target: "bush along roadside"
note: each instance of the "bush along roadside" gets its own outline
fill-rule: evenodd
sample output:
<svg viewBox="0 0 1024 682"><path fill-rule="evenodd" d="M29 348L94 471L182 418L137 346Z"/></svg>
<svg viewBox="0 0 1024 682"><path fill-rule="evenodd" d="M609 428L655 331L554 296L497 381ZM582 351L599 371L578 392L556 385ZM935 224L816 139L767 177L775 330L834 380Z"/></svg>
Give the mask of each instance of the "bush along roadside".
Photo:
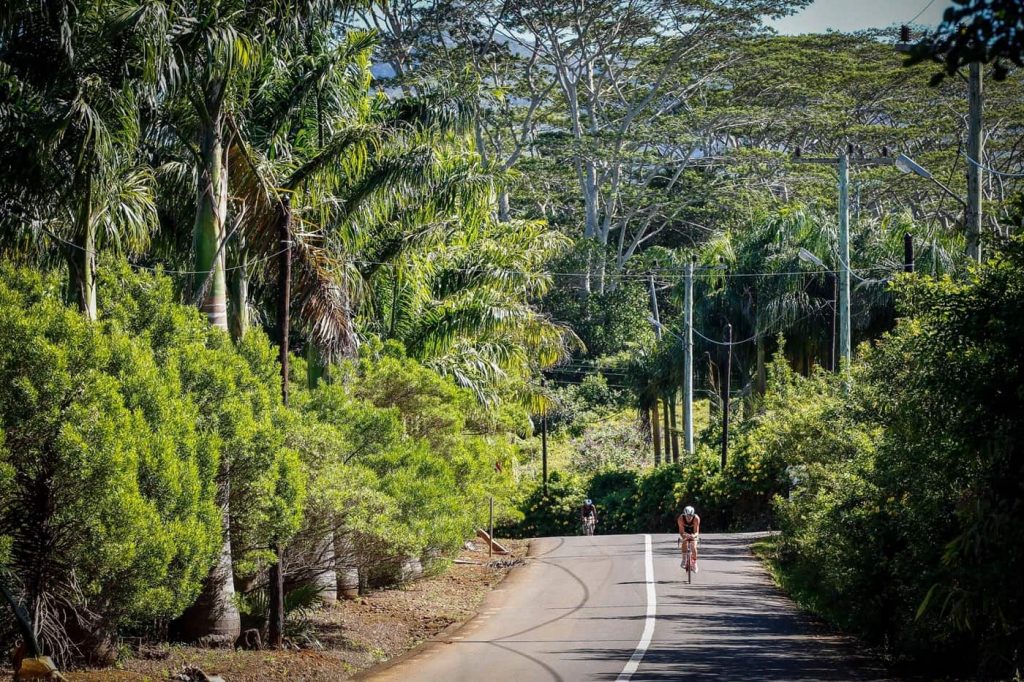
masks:
<svg viewBox="0 0 1024 682"><path fill-rule="evenodd" d="M98 664L112 663L119 635L159 639L171 630L184 641L203 641L185 631L192 623L210 624L209 607L216 606L225 641L237 636L241 618L254 625L265 621L267 573L275 543L285 558L286 605L300 615L300 606L336 592L338 568L355 569L362 588L395 583L441 567L488 518L482 501L493 495L499 509L509 509L515 492L511 474L526 414L511 406L484 408L469 391L408 356L400 345L367 339L360 356L330 368L338 380L307 387L303 361L295 357L291 406L282 406L277 352L260 329L251 329L238 344L208 324L197 309L178 304L171 280L112 264L103 271L112 282L100 288L102 317L93 323L60 301L58 275L0 264L0 576L35 620L42 646L63 665L83 660ZM11 649L14 633L9 610L0 610L0 648Z"/></svg>

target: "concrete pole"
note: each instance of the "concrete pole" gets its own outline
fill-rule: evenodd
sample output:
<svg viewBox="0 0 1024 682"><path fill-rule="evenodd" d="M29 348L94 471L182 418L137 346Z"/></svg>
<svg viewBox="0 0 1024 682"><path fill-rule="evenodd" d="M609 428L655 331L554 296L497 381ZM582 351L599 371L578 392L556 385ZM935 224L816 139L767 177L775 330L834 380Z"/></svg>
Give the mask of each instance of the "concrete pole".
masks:
<svg viewBox="0 0 1024 682"><path fill-rule="evenodd" d="M848 195L849 175L849 159L845 150L840 153L838 165L839 179L839 254L840 262L839 285L840 330L839 339L840 366L848 366L851 360L850 269L849 234L849 199Z"/></svg>
<svg viewBox="0 0 1024 682"><path fill-rule="evenodd" d="M966 253L972 260L980 262L981 258L982 187L982 170L980 166L983 160L982 120L983 116L983 95L982 64L973 61L969 66L969 107L967 152L969 159L967 167L968 177L968 187L966 217Z"/></svg>
<svg viewBox="0 0 1024 682"><path fill-rule="evenodd" d="M541 399L545 402L542 406L541 424L542 438L542 481L544 498L546 498L548 493L548 458L547 435L547 417L546 394ZM541 383L542 388L546 387L546 379L542 378Z"/></svg>
<svg viewBox="0 0 1024 682"><path fill-rule="evenodd" d="M684 393L684 450L689 455L694 455L693 428L693 339L692 335L693 321L693 275L694 267L692 261L686 265L684 279L684 379L683 383Z"/></svg>

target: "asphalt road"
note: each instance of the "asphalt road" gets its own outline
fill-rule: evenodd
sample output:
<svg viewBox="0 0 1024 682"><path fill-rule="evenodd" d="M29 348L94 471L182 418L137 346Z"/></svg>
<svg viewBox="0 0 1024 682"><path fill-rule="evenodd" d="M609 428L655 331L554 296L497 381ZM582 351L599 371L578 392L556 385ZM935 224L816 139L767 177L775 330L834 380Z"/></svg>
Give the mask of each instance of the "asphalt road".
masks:
<svg viewBox="0 0 1024 682"><path fill-rule="evenodd" d="M367 677L374 680L472 681L597 680L883 680L851 642L829 635L778 592L748 548L755 534L703 534L699 568L692 584L686 584L674 535L545 538L532 542L529 564L513 571L485 602L478 616L454 633L430 643Z"/></svg>

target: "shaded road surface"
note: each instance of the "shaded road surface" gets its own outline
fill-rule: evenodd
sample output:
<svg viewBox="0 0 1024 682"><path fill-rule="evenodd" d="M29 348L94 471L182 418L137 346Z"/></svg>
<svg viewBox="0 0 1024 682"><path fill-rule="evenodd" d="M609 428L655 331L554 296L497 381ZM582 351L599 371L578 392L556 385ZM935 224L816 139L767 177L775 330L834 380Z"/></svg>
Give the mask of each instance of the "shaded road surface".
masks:
<svg viewBox="0 0 1024 682"><path fill-rule="evenodd" d="M515 571L487 598L478 616L452 635L424 647L367 677L374 680L472 681L597 680L884 680L879 672L870 668L851 644L826 634L777 591L748 548L755 534L706 534L702 536L699 574L687 585L674 535L652 535L649 552L644 535L549 538L533 541L528 565ZM649 595L656 598L656 615L649 617ZM653 571L652 585L647 582L648 563Z"/></svg>

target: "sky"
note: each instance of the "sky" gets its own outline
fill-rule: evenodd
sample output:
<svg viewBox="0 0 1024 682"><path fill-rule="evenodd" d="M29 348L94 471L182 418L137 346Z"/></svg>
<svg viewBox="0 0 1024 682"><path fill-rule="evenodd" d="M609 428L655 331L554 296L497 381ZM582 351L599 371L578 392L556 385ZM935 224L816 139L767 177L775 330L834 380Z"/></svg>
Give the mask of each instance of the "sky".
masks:
<svg viewBox="0 0 1024 682"><path fill-rule="evenodd" d="M881 28L910 22L916 15L920 16L913 22L934 28L940 23L944 10L953 3L949 0L816 0L812 4L795 15L770 23L776 30L784 34L819 33L830 29L847 32L868 28Z"/></svg>

